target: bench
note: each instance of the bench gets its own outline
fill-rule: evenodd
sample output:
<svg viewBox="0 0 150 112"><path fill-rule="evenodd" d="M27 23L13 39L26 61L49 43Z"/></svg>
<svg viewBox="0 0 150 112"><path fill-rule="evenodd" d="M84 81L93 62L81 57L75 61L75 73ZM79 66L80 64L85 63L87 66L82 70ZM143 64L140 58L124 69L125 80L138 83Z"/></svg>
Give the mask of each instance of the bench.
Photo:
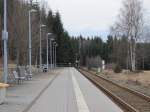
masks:
<svg viewBox="0 0 150 112"><path fill-rule="evenodd" d="M19 72L13 71L13 76L14 74L15 81L17 81L19 85L23 80L27 79L23 76L19 76L18 73Z"/></svg>
<svg viewBox="0 0 150 112"><path fill-rule="evenodd" d="M25 77L27 81L28 80L31 80L32 79L32 75L29 74L27 70L28 70L26 67L22 66L23 67L19 66L18 69L18 71L21 77Z"/></svg>
<svg viewBox="0 0 150 112"><path fill-rule="evenodd" d="M0 104L4 103L6 95L6 88L10 86L8 84L0 83Z"/></svg>

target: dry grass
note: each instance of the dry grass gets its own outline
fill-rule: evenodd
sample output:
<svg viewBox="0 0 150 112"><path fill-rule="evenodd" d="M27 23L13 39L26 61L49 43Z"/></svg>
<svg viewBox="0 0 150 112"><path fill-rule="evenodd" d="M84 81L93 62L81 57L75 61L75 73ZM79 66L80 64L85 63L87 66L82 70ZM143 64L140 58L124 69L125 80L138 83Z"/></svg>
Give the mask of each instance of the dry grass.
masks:
<svg viewBox="0 0 150 112"><path fill-rule="evenodd" d="M150 96L150 71L146 71L138 73L129 72L125 71L122 72L124 73L115 74L113 71L109 70L105 70L102 75L101 73L100 75L113 81L124 86L128 86L127 87L143 93Z"/></svg>
<svg viewBox="0 0 150 112"><path fill-rule="evenodd" d="M139 73L125 72L117 74L116 74L112 71L108 70L110 71L104 71L104 74L108 76L106 77L108 77L115 80L119 81L123 81L127 83L132 83L141 85L139 84L141 84L145 86L149 86L150 84L150 71L146 71Z"/></svg>

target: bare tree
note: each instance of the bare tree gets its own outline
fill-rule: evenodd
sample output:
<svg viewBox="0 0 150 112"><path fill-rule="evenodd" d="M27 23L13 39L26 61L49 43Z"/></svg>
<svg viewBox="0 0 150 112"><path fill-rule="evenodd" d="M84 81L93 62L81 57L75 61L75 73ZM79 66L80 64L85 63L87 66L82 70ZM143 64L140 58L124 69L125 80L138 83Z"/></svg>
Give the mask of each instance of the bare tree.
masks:
<svg viewBox="0 0 150 112"><path fill-rule="evenodd" d="M128 49L130 60L129 60L132 72L133 71L135 71L136 67L136 44L138 40L139 39L141 38L143 27L143 11L142 2L139 0L126 0L124 1L123 2L123 7L120 11L120 13L118 17L119 18L117 22L116 22L114 27L110 29L112 29L115 33L116 32L117 35L125 35L128 39L129 44Z"/></svg>

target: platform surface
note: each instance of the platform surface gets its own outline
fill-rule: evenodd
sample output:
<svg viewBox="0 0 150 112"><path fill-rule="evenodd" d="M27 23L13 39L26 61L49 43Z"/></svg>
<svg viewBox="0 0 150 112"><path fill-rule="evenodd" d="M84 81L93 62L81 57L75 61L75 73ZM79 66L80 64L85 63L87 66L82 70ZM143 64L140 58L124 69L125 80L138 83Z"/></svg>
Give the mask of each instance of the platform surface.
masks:
<svg viewBox="0 0 150 112"><path fill-rule="evenodd" d="M29 112L124 112L114 103L102 92L97 88L88 80L83 76L74 68L64 68L62 71L53 82L45 91L39 98L30 108L28 111Z"/></svg>

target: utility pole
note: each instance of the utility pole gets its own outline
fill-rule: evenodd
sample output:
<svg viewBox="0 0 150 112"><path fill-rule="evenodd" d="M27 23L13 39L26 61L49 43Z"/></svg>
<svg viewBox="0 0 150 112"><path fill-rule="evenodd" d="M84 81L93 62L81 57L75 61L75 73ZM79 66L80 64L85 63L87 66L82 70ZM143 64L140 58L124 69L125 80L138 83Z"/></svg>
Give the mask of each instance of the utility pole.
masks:
<svg viewBox="0 0 150 112"><path fill-rule="evenodd" d="M7 0L4 0L4 28L2 32L2 37L4 44L4 50L3 48L4 52L4 58L3 56L4 60L4 83L7 83L8 73L8 59L7 54L8 56L7 49L7 44L8 38L7 25Z"/></svg>

